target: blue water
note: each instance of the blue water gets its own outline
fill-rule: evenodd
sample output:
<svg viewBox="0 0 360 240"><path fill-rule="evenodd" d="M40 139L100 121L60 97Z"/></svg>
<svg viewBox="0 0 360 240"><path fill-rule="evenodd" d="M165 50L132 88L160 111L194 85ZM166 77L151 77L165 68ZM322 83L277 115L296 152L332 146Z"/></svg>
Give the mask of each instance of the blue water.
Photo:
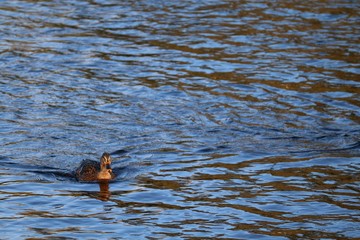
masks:
<svg viewBox="0 0 360 240"><path fill-rule="evenodd" d="M360 239L360 160L359 55L360 3L344 0L314 2L213 0L209 1L167 1L153 0L135 1L95 0L37 1L0 1L0 239L251 239ZM71 173L83 159L98 160L104 151L111 152L114 169L118 169L116 181L103 185L76 182Z"/></svg>

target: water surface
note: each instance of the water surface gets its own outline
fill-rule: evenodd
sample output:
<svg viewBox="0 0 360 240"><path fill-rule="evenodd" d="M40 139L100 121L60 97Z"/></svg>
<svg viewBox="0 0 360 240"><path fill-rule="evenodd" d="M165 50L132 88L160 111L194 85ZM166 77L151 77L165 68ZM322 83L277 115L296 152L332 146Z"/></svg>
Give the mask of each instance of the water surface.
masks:
<svg viewBox="0 0 360 240"><path fill-rule="evenodd" d="M239 0L179 1L142 0L138 1L79 0L49 1L0 1L0 196L1 200L0 229L3 239L57 238L72 239L278 239L354 239L360 237L360 192L359 61L360 5L355 1L346 0L324 1L243 1ZM77 183L70 174L83 159L98 159L105 150L112 153L115 168L120 169L117 181L106 185Z"/></svg>

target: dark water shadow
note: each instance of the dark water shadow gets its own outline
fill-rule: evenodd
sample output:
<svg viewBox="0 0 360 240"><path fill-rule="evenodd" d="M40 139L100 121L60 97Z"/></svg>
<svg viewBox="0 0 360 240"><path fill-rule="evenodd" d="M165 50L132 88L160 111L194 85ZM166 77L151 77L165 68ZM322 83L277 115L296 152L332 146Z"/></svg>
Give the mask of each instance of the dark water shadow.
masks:
<svg viewBox="0 0 360 240"><path fill-rule="evenodd" d="M334 148L310 149L294 151L290 151L286 153L288 154L293 155L309 155L314 156L327 154L338 155L349 153L351 156L351 153L355 153L360 151L360 141L359 141L352 143L342 147Z"/></svg>

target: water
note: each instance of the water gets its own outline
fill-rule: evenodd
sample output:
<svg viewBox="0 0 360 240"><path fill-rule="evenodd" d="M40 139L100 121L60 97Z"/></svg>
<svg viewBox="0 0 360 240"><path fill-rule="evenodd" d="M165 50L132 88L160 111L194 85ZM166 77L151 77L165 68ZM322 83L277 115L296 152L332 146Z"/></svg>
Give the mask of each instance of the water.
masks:
<svg viewBox="0 0 360 240"><path fill-rule="evenodd" d="M208 238L245 239L353 239L360 237L360 193L359 60L360 6L357 1L344 0L326 1L242 1L238 0L182 1L143 0L137 1L87 0L49 1L0 1L0 196L1 200L0 221L1 239L203 239ZM105 150L113 153L114 167L120 170L117 180L109 185L77 183L70 174L84 158L97 160Z"/></svg>

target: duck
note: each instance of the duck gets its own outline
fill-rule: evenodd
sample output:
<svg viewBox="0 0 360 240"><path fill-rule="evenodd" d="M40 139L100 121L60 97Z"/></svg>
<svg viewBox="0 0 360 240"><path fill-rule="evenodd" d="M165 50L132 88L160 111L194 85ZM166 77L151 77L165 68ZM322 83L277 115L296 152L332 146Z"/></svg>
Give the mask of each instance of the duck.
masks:
<svg viewBox="0 0 360 240"><path fill-rule="evenodd" d="M81 162L79 167L75 170L75 176L78 182L104 182L112 180L115 178L115 174L113 172L111 168L111 165L112 159L109 153L105 152L104 152L100 158L100 162L86 159Z"/></svg>

